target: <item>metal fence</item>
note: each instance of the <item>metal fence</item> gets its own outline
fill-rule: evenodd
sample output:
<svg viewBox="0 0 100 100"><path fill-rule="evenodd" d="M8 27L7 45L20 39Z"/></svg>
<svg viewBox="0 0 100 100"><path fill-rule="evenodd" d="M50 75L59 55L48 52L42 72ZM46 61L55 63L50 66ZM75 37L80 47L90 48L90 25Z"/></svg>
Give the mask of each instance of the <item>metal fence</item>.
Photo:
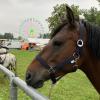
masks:
<svg viewBox="0 0 100 100"><path fill-rule="evenodd" d="M0 66L0 70L8 76L10 81L10 100L17 100L18 99L17 96L18 92L17 94L17 89L19 88L25 92L26 94L32 98L32 100L50 100L48 98L44 96L39 93L34 89L28 86L27 85L25 82L18 77L15 76L13 72L9 71L8 69L1 65Z"/></svg>

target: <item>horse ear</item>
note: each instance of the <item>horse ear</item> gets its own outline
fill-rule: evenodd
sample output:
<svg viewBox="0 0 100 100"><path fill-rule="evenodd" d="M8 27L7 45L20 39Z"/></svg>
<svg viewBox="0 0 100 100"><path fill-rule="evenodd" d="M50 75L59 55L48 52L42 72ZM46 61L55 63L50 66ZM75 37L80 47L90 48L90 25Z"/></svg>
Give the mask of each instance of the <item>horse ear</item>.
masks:
<svg viewBox="0 0 100 100"><path fill-rule="evenodd" d="M73 25L75 22L75 20L73 12L70 7L66 6L67 16L68 23Z"/></svg>

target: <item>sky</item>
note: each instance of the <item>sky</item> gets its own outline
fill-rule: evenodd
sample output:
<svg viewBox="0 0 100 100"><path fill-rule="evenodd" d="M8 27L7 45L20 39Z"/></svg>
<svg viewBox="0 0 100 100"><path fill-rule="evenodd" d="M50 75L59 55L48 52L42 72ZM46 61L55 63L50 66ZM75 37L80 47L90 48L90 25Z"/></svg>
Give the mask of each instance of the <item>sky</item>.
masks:
<svg viewBox="0 0 100 100"><path fill-rule="evenodd" d="M92 6L97 7L99 10L99 5L97 1L95 0L0 0L0 33L2 33L9 32L14 33L15 36L18 36L20 30L21 24L22 24L24 20L31 18L33 18L37 20L41 23L43 27L42 27L45 33L48 32L49 28L48 30L48 22L47 24L46 20L50 15L51 17L51 12L53 11L53 7L57 4L68 3L66 4L73 5L71 4L80 5L78 6L82 9L88 9Z"/></svg>

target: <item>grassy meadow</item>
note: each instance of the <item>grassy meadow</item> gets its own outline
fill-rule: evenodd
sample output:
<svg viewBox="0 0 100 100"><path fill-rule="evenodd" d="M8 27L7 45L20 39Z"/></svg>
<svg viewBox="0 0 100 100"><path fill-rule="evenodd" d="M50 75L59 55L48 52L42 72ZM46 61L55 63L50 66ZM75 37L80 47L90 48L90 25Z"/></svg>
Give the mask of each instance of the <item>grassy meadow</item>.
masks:
<svg viewBox="0 0 100 100"><path fill-rule="evenodd" d="M99 96L98 94L91 84L87 78L84 73L79 70L75 73L72 73L67 75L64 77L53 87L51 96L51 100L99 100ZM36 51L32 52L26 51L16 50L15 50L11 51L11 52L16 55L17 61L17 68L18 76L22 79L24 80L25 76L25 72L27 68L27 67L33 59L37 53ZM4 79L4 75L1 71L0 73L0 100L10 100L9 97L9 81L7 77L5 78ZM50 95L49 94L49 91L51 86L51 82L50 81L46 82L45 83L45 84L43 88L37 90L41 93L46 96ZM26 96L26 95L22 90L18 89L18 100L31 100L30 97Z"/></svg>

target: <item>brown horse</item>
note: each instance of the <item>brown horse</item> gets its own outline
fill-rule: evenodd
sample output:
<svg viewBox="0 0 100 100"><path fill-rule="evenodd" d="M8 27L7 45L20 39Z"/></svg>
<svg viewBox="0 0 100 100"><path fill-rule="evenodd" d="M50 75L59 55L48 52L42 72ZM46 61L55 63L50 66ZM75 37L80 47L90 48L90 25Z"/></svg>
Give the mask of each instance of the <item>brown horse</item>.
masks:
<svg viewBox="0 0 100 100"><path fill-rule="evenodd" d="M47 45L43 49L36 57L29 66L27 70L26 76L26 80L27 84L34 87L35 88L39 88L43 86L44 81L46 81L49 79L51 79L53 83L54 83L67 73L74 72L78 69L82 70L87 76L95 88L98 92L100 95L100 28L96 26L94 26L89 23L85 21L79 20L75 20L75 18L71 9L67 6L66 5L67 15L67 21L66 21L57 28L52 35L51 39Z"/></svg>

